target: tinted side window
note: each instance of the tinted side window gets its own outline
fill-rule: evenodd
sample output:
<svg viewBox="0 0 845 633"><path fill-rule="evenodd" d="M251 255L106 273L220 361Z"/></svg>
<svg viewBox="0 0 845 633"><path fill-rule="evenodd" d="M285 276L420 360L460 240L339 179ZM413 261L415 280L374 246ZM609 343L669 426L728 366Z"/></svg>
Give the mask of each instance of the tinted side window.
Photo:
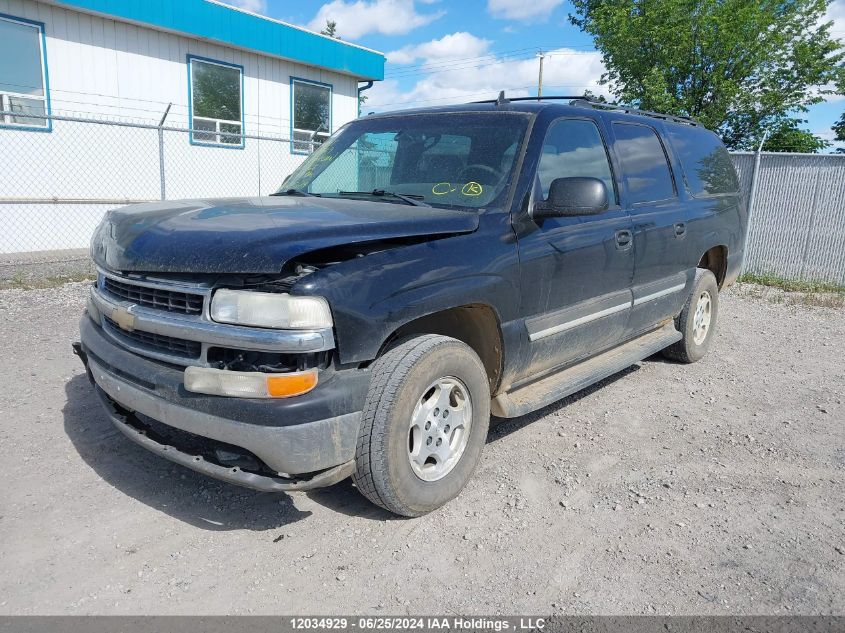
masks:
<svg viewBox="0 0 845 633"><path fill-rule="evenodd" d="M544 198L547 198L551 182L556 178L573 177L592 177L602 180L605 185L610 206L617 204L617 200L607 153L598 128L593 121L572 119L556 121L549 129L545 138L538 170L538 175Z"/></svg>
<svg viewBox="0 0 845 633"><path fill-rule="evenodd" d="M670 126L668 132L670 142L680 161L687 188L693 196L703 196L737 192L739 187L735 171L728 152L716 135L703 128L684 126Z"/></svg>
<svg viewBox="0 0 845 633"><path fill-rule="evenodd" d="M650 127L633 124L614 123L615 145L621 163L628 189L631 204L662 200L674 197L675 192L670 170L662 145L655 131Z"/></svg>

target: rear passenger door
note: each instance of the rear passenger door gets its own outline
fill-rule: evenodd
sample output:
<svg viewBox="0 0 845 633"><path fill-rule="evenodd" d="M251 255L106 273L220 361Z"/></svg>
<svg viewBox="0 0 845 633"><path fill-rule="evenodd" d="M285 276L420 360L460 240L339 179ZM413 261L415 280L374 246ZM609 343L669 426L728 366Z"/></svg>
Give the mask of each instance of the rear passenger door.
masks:
<svg viewBox="0 0 845 633"><path fill-rule="evenodd" d="M546 218L536 221L530 220L518 232L522 286L521 291L530 351L525 373L531 376L596 354L614 345L625 337L631 302L631 283L633 271L631 222L627 212L619 206L612 166L599 121L592 118L559 118L550 124L542 141L533 194L533 203L547 199L551 182L557 178L586 176L600 179L604 183L610 207L601 214Z"/></svg>
<svg viewBox="0 0 845 633"><path fill-rule="evenodd" d="M632 288L633 302L629 327L631 334L636 334L652 328L656 324L674 316L682 309L688 280L687 227L683 202L680 198L666 148L655 127L640 122L614 121L611 125L614 141L614 150L621 166L625 195L625 204L633 222L633 244L634 272Z"/></svg>

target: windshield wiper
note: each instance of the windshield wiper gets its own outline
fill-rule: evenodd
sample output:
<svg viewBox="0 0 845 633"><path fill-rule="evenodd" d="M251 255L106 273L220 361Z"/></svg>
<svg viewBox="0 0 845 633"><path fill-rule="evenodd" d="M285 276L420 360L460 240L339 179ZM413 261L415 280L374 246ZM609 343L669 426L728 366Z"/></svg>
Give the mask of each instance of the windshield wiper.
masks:
<svg viewBox="0 0 845 633"><path fill-rule="evenodd" d="M424 196L409 194L403 194L394 192L390 192L380 189L375 189L371 191L339 191L337 195L344 196L353 196L368 195L378 197L388 197L398 199L410 205L429 207L432 206L424 202Z"/></svg>
<svg viewBox="0 0 845 633"><path fill-rule="evenodd" d="M309 192L299 189L286 189L288 190L278 191L269 195L273 196L294 195L309 197L320 197L320 194L309 193Z"/></svg>

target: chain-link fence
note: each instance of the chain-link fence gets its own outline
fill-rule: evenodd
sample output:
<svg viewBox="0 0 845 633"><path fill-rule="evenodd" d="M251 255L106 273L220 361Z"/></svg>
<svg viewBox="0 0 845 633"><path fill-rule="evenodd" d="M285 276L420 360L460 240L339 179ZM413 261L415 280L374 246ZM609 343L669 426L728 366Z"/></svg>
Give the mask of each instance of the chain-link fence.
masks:
<svg viewBox="0 0 845 633"><path fill-rule="evenodd" d="M298 166L312 148L309 142L280 137L250 135L208 138L208 132L175 127L58 116L38 119L38 124L50 123L44 130L0 128L3 165L0 174L0 255L6 260L27 253L87 248L91 234L106 210L134 202L203 197L263 196L276 190L284 178ZM732 156L751 210L745 267L747 271L777 275L785 278L827 281L845 285L845 155L737 153Z"/></svg>
<svg viewBox="0 0 845 633"><path fill-rule="evenodd" d="M55 116L48 118L52 129L0 128L0 148L4 157L0 178L0 254L84 248L88 246L91 234L106 210L131 203L170 199L266 195L278 189L283 179L303 161L311 143L297 140L295 153L289 138L249 135L208 139L209 133L174 127Z"/></svg>
<svg viewBox="0 0 845 633"><path fill-rule="evenodd" d="M736 153L732 155L749 208L750 217L744 264L744 271L792 279L813 280L845 285L845 154L800 154L763 152L759 154L749 153Z"/></svg>

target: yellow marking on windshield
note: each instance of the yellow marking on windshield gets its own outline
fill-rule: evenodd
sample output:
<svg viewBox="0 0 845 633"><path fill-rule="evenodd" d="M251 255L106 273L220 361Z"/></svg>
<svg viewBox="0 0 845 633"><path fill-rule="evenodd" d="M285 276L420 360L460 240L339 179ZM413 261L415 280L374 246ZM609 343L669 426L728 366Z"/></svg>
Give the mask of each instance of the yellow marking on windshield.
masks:
<svg viewBox="0 0 845 633"><path fill-rule="evenodd" d="M432 193L435 195L445 195L454 192L457 188L452 186L450 182L441 182L436 184L432 188Z"/></svg>
<svg viewBox="0 0 845 633"><path fill-rule="evenodd" d="M482 186L478 183L474 181L470 181L463 186L461 193L466 196L472 196L470 197L478 196L482 194L483 190Z"/></svg>

